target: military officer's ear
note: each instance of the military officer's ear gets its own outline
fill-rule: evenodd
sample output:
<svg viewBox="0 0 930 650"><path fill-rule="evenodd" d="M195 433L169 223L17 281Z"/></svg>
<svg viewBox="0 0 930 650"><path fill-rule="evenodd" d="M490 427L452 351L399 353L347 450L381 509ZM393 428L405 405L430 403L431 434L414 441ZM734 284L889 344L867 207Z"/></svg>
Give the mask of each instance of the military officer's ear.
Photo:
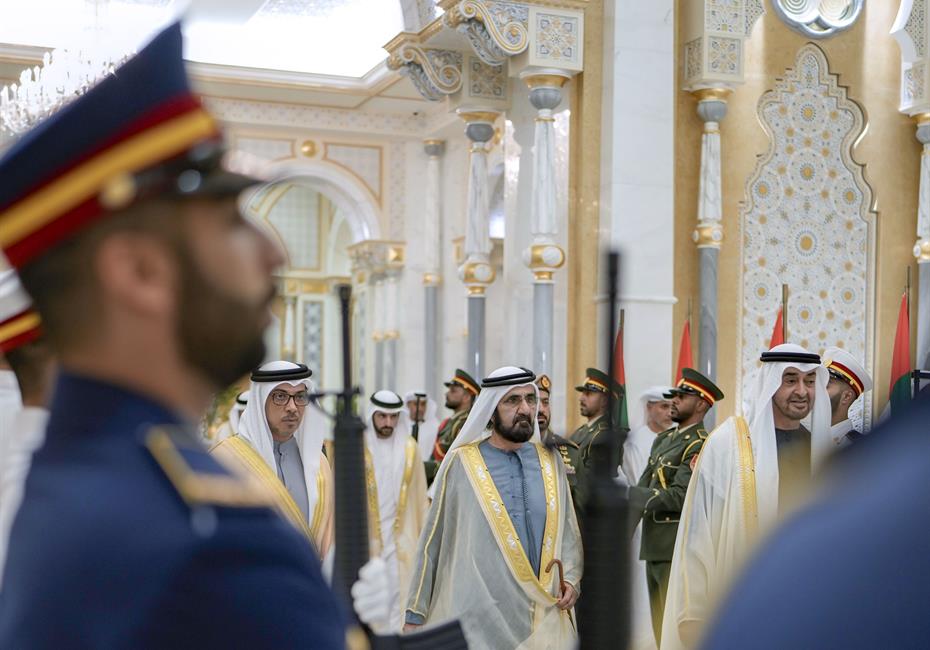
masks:
<svg viewBox="0 0 930 650"><path fill-rule="evenodd" d="M700 413L703 414L709 410L711 406L705 399L701 398L697 400L696 410Z"/></svg>
<svg viewBox="0 0 930 650"><path fill-rule="evenodd" d="M841 395L841 401L840 403L843 408L848 408L857 398L855 391L850 387L846 386L843 391Z"/></svg>

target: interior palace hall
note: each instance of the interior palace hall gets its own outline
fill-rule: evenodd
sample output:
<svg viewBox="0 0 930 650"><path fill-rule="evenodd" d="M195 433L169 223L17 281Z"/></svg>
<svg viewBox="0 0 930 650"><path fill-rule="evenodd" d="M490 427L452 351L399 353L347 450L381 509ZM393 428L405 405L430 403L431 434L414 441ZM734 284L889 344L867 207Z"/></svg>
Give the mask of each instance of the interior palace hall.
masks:
<svg viewBox="0 0 930 650"><path fill-rule="evenodd" d="M463 540L495 528L468 529L467 487L494 477L487 491L503 521L513 575L530 577L489 589L503 608L483 627L460 614L464 633L473 648L562 648L584 638L585 586L600 593L585 539L585 572L579 588L582 541L601 512L582 496L581 470L594 466L598 415L628 434L646 432L639 465L611 460L611 480L626 494L640 526L632 539L631 648L770 647L729 644L750 610L687 613L695 576L727 575L720 585L739 585L735 572L749 553L725 554L788 513L787 460L793 432L804 431L805 477L819 476L818 421L834 428L831 446L877 437L902 395L913 400L930 379L930 0L0 0L0 275L21 276L58 353L57 328L38 278L60 251L32 231L18 210L46 210L58 233L86 228L64 204L41 194L57 168L82 169L111 140L124 82L153 58L152 101L168 85L189 92L197 115L209 115L229 159L262 170L262 183L239 195L239 212L275 249L269 284L275 289L264 333L264 366L212 387L201 411L174 409L197 424L198 446L242 439L318 554L313 571L345 580L346 556L340 556L339 440L334 451L331 419L306 422L344 403L311 391L342 389L344 362L341 286L347 285L354 406L365 425L372 559L384 548L392 612L381 622L352 590L361 623L386 632L411 632L463 597L441 571L461 571ZM424 470L422 512L408 541L402 520L409 494L419 494L399 445L379 454L395 427L411 427L419 416L421 393L431 429L420 449ZM56 475L51 454L57 421L53 405L46 448L38 451L15 519L7 569L38 557L17 550L30 537L30 505ZM120 172L130 177L130 195L108 179L89 190L104 217L147 201L141 167L168 169L181 151ZM290 467L272 408L304 410L296 424L300 455ZM0 590L0 645L34 611ZM699 526L744 531L713 552L697 552ZM520 513L501 484L495 462L538 474L515 483ZM455 560L434 548L447 527L460 525ZM779 402L790 372L806 376L810 391ZM515 399L511 435L523 423L530 428L519 443L505 436L507 399ZM212 333L217 344L251 320L230 318ZM619 251L616 294L609 294L608 252ZM183 62L168 80L171 47L183 36ZM270 437L260 443L238 430L253 419ZM649 538L670 530L663 556L651 556ZM825 640L806 628L811 647L861 647ZM86 132L82 146L65 137L59 153L51 134ZM539 500L545 534L527 495L557 485ZM540 450L529 465L520 453L531 433ZM231 256L229 291L246 292ZM67 395L70 351L54 394ZM707 585L707 603L723 603L726 589ZM322 427L309 455L302 428ZM533 612L523 629L506 607ZM403 487L385 502L383 476ZM31 584L17 569L1 585ZM0 346L23 329L4 329L0 313ZM497 460L491 447L503 435L509 442ZM382 475L379 463L389 457L401 464ZM225 502L233 492L197 491ZM804 647L786 637L771 647ZM696 415L688 416L688 400L701 402ZM479 474L466 474L469 452Z"/></svg>

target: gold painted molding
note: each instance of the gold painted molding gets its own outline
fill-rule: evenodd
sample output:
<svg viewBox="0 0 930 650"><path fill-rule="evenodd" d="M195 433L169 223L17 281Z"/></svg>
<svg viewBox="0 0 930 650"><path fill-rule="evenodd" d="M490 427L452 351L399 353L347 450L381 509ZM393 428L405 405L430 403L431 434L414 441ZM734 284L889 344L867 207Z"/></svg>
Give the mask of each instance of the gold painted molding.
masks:
<svg viewBox="0 0 930 650"><path fill-rule="evenodd" d="M726 103L733 90L728 88L703 88L692 91L692 93L698 101L720 101Z"/></svg>
<svg viewBox="0 0 930 650"><path fill-rule="evenodd" d="M485 123L494 124L500 115L501 113L497 111L488 110L480 111L464 111L460 109L455 112L461 119L467 123Z"/></svg>
<svg viewBox="0 0 930 650"><path fill-rule="evenodd" d="M598 280L600 256L600 217L603 66L603 29L584 29L584 44L585 52L584 71L574 78L574 91L571 95L569 183L568 251L567 256L568 286L567 312L568 316L566 340L572 343L553 353L566 355L566 374L561 385L570 386L585 373L585 368L602 362L597 357L597 342L599 338L596 297L598 293ZM603 25L604 0L591 0L584 7L586 25ZM577 409L567 409L566 422L569 432L582 422Z"/></svg>
<svg viewBox="0 0 930 650"><path fill-rule="evenodd" d="M562 88L571 78L567 75L546 73L544 74L534 74L523 77L523 79L529 89L540 88Z"/></svg>

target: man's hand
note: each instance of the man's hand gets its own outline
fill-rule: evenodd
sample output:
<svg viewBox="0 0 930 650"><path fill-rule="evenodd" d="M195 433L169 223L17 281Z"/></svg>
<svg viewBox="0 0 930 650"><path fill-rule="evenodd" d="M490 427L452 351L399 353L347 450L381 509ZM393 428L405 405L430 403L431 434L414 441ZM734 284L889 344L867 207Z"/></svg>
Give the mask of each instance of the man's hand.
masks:
<svg viewBox="0 0 930 650"><path fill-rule="evenodd" d="M386 564L382 558L375 557L365 564L359 572L359 580L352 585L351 592L354 609L360 620L377 630L385 629L390 625L391 605L389 583Z"/></svg>
<svg viewBox="0 0 930 650"><path fill-rule="evenodd" d="M404 633L414 632L421 628L422 624L405 623L403 630Z"/></svg>
<svg viewBox="0 0 930 650"><path fill-rule="evenodd" d="M572 585L566 582L560 598L555 605L562 610L567 610L572 608L578 599L578 595Z"/></svg>

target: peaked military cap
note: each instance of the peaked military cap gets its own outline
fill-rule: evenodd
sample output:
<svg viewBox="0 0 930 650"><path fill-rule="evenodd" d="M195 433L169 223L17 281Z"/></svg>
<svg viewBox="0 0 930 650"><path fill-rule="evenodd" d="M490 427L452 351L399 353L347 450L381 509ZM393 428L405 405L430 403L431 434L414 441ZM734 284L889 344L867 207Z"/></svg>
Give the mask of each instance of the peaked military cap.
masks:
<svg viewBox="0 0 930 650"><path fill-rule="evenodd" d="M587 368L585 380L582 385L576 386L575 390L580 392L589 391L593 391L605 393L612 389L615 394L620 394L620 386L605 373L595 368Z"/></svg>
<svg viewBox="0 0 930 650"><path fill-rule="evenodd" d="M694 369L688 368L682 368L682 376L675 388L664 396L673 398L676 394L697 395L704 399L712 407L716 401L724 400L724 394L712 381Z"/></svg>
<svg viewBox="0 0 930 650"><path fill-rule="evenodd" d="M548 375L542 374L537 377L536 382L535 382L539 390L543 390L551 394L551 381Z"/></svg>
<svg viewBox="0 0 930 650"><path fill-rule="evenodd" d="M825 350L822 361L831 376L844 382L850 386L858 396L864 392L872 389L872 381L868 372L856 358L848 352L838 347L830 347Z"/></svg>
<svg viewBox="0 0 930 650"><path fill-rule="evenodd" d="M460 369L456 369L453 377L450 381L443 383L447 387L452 387L454 384L460 386L476 396L480 393L480 386L478 382L473 379L471 375L464 370Z"/></svg>
<svg viewBox="0 0 930 650"><path fill-rule="evenodd" d="M222 169L224 153L217 123L191 92L182 58L182 36L179 22L158 34L148 45L109 76L23 136L0 160L0 246L13 268L19 268L91 224L142 199L156 196L235 195L258 181Z"/></svg>

